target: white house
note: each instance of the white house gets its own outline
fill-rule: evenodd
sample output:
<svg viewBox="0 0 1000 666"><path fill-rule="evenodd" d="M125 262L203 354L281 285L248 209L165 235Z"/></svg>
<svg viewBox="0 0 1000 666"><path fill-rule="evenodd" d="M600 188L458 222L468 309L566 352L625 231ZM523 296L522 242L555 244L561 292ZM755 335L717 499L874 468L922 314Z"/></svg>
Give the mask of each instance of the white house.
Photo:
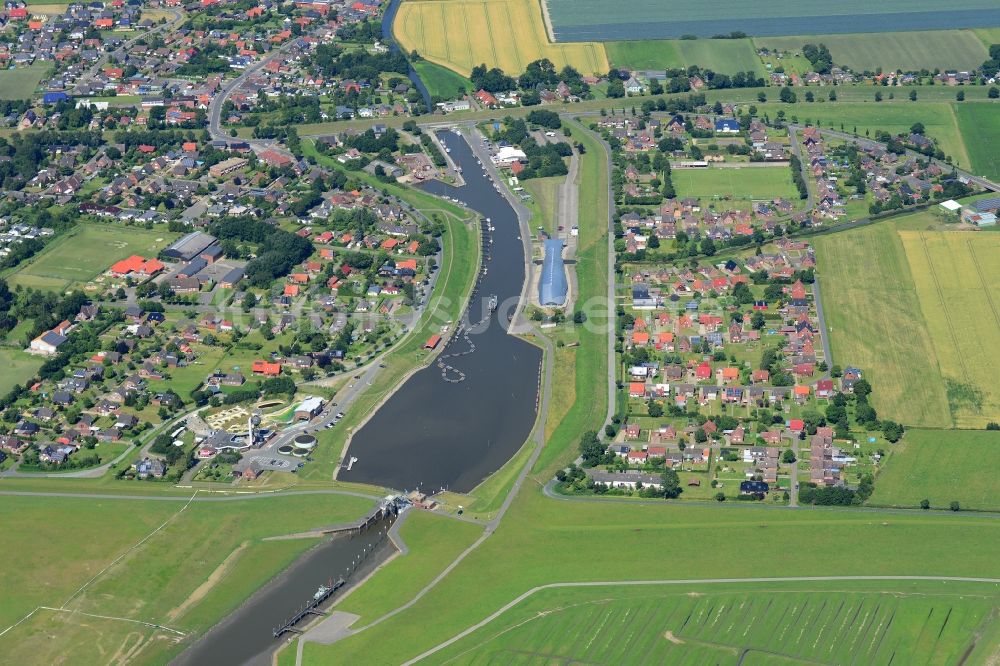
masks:
<svg viewBox="0 0 1000 666"><path fill-rule="evenodd" d="M508 166L512 164L526 159L526 154L521 150L509 146L500 148L496 154L492 158L493 163L498 166Z"/></svg>

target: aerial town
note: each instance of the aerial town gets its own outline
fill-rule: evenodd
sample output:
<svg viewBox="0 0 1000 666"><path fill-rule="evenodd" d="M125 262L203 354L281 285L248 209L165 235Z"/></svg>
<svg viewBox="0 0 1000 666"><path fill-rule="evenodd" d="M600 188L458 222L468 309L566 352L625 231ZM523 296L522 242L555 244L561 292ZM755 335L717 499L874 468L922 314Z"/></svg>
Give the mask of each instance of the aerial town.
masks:
<svg viewBox="0 0 1000 666"><path fill-rule="evenodd" d="M1 576L0 662L14 664L324 664L569 663L994 664L1000 655L1000 571L994 557L1000 501L1000 354L1000 8L975 0L945 10L924 0L800 7L772 0L707 9L673 0L615 6L590 0L109 0L80 4L9 0L0 10L0 532L18 564Z"/></svg>

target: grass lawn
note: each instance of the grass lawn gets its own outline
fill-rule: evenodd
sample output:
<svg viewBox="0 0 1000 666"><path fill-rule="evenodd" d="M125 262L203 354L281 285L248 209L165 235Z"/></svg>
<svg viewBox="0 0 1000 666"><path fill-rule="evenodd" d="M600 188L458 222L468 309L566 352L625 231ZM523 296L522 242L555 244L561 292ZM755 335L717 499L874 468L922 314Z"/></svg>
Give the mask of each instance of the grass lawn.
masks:
<svg viewBox="0 0 1000 666"><path fill-rule="evenodd" d="M424 58L467 76L476 65L484 63L489 67L495 66L515 76L523 72L529 62L548 57L558 70L568 63L584 74L606 74L609 68L603 45L595 42L553 43L549 41L542 18L541 9L536 0L492 0L486 3L479 0L410 0L400 5L393 28L396 39L405 51L415 50Z"/></svg>
<svg viewBox="0 0 1000 666"><path fill-rule="evenodd" d="M955 103L954 110L962 135L965 141L973 173L995 180L1000 179L1000 104L993 103Z"/></svg>
<svg viewBox="0 0 1000 666"><path fill-rule="evenodd" d="M20 67L12 69L0 70L0 100L11 100L28 99L33 96L40 81L50 70L49 64L42 62L36 62L27 67Z"/></svg>
<svg viewBox="0 0 1000 666"><path fill-rule="evenodd" d="M166 231L82 224L78 226L48 244L42 252L27 263L23 264L6 278L9 284L59 291L63 291L86 284L108 269L115 262L134 254L154 256L179 235Z"/></svg>
<svg viewBox="0 0 1000 666"><path fill-rule="evenodd" d="M815 237L814 242L817 259L817 271L831 343L834 362L842 366L852 365L862 368L873 385L873 403L880 415L910 425L930 427L950 427L952 422L934 342L923 314L904 246L892 222L888 221L840 233Z"/></svg>
<svg viewBox="0 0 1000 666"><path fill-rule="evenodd" d="M554 177L536 178L520 181L520 185L533 197L533 203L538 205L533 212L530 224L534 234L538 227L542 227L551 233L555 231L559 188L566 180L566 176L552 176Z"/></svg>
<svg viewBox="0 0 1000 666"><path fill-rule="evenodd" d="M34 377L35 373L45 360L40 357L31 355L19 350L6 349L0 349L0 390L0 396L4 396L17 384L23 384Z"/></svg>
<svg viewBox="0 0 1000 666"><path fill-rule="evenodd" d="M753 42L749 39L700 39L696 40L677 40L675 44L685 66L697 65L703 69L710 69L716 72L731 74L741 71L751 71L763 76L764 68L754 48Z"/></svg>
<svg viewBox="0 0 1000 666"><path fill-rule="evenodd" d="M358 517L372 506L372 500L344 496L316 495L215 503L195 502L179 513L185 502L137 501L62 498L6 497L3 527L11 546L20 552L40 554L31 565L8 572L0 618L4 629L41 604L88 613L146 621L197 634L214 624L316 541L307 539L275 542L263 542L264 537L309 529ZM164 632L121 621L95 621L83 616L40 611L31 619L0 638L0 648L11 663L106 663L112 654L132 654L129 660L164 662L181 648ZM173 519L132 553L110 567L79 594L73 593L172 515Z"/></svg>
<svg viewBox="0 0 1000 666"><path fill-rule="evenodd" d="M725 198L743 200L765 199L770 200L780 196L786 199L797 199L797 192L792 181L790 169L784 166L779 167L714 168L700 169L674 169L671 175L678 197L690 197L709 200L716 198Z"/></svg>
<svg viewBox="0 0 1000 666"><path fill-rule="evenodd" d="M972 30L936 30L930 31L892 32L791 36L754 38L756 47L800 53L804 44L826 44L837 65L849 67L857 72L872 71L881 68L885 71L918 71L925 68L933 72L934 68L969 70L979 67L988 57L987 49Z"/></svg>
<svg viewBox="0 0 1000 666"><path fill-rule="evenodd" d="M663 69L684 68L687 64L681 54L678 40L645 40L643 41L621 41L604 43L609 64L615 67L626 67L636 69L659 70Z"/></svg>
<svg viewBox="0 0 1000 666"><path fill-rule="evenodd" d="M331 646L305 645L306 663L399 663L447 639L537 585L572 581L673 579L776 576L913 574L995 576L1000 570L991 546L1000 536L1000 522L973 515L886 514L832 510L774 510L761 507L719 508L712 505L625 505L614 502L579 503L549 500L528 484L494 535L458 565L445 579L407 610L370 629ZM590 624L580 629L597 643L618 639L619 646L630 644L620 632L600 633ZM823 587L809 583L800 590L821 590L803 614L825 613ZM836 586L842 592L867 589L862 582ZM684 591L711 592L714 586L704 585ZM612 627L634 626L622 616ZM912 622L908 614L897 618L904 628ZM665 627L649 630L650 636L662 637ZM614 588L607 595L622 595L624 588ZM591 663L623 663L616 658ZM965 639L971 638L972 627L966 627ZM649 663L673 663L652 658ZM876 609L868 606L869 620ZM719 623L720 632L731 622ZM707 663L696 659L683 663Z"/></svg>
<svg viewBox="0 0 1000 666"><path fill-rule="evenodd" d="M371 621L406 602L439 572L442 565L451 561L470 545L482 534L483 526L415 510L410 513L400 531L400 535L409 549L409 554L398 556L381 568L371 580L353 592L337 605L337 610L361 615L363 622Z"/></svg>
<svg viewBox="0 0 1000 666"><path fill-rule="evenodd" d="M1000 510L1000 495L994 471L1000 463L1000 433L992 431L948 431L915 429L907 432L901 443L893 448L893 453L877 478L875 492L868 502L873 505L915 507L924 499L928 499L934 508L948 508L951 501L959 501L963 509L986 510Z"/></svg>
<svg viewBox="0 0 1000 666"><path fill-rule="evenodd" d="M871 585L859 590L833 582L807 587L747 585L734 588L698 588L658 585L631 587L560 588L543 590L531 596L484 627L432 656L437 663L509 663L525 653L544 654L549 660L573 663L710 663L727 664L856 663L879 664L902 662L958 663L967 647L976 643L969 629L985 629L1000 624L992 612L998 601L997 592L960 584L941 591L941 583Z"/></svg>
<svg viewBox="0 0 1000 666"><path fill-rule="evenodd" d="M421 60L413 63L415 69L426 86L432 97L439 97L443 99L452 99L458 97L461 91L474 92L473 83L467 78L445 67L426 60Z"/></svg>

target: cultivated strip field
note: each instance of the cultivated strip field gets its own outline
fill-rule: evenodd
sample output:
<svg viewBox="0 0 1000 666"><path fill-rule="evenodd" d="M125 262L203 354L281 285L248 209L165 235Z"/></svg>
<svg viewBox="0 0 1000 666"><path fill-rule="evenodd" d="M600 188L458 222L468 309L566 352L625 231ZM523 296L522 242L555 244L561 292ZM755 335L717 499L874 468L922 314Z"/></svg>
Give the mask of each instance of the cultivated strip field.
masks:
<svg viewBox="0 0 1000 666"><path fill-rule="evenodd" d="M945 68L972 69L981 65L989 55L979 37L972 30L935 30L930 31L896 32L831 35L807 35L759 38L753 40L757 47L799 53L803 45L809 43L827 45L837 65L849 67L856 71L873 71L880 67L885 71Z"/></svg>
<svg viewBox="0 0 1000 666"><path fill-rule="evenodd" d="M822 0L798 0L793 3L782 0L759 0L749 3L738 0L720 0L712 4L710 12L702 4L668 0L632 0L625 6L600 0L545 0L558 41L605 41L625 39L659 39L695 35L705 37L739 31L755 36L810 34L815 32L834 33L878 32L887 28L899 31L1000 26L1000 10L994 0L959 0L945 8L934 0L843 0L835 4Z"/></svg>
<svg viewBox="0 0 1000 666"><path fill-rule="evenodd" d="M417 0L402 2L394 25L395 37L406 51L415 50L425 58L468 76L474 66L484 63L498 67L508 74L521 74L529 62L548 57L559 69L568 63L584 74L606 74L609 68L603 45L598 43L553 44L548 40L539 5L533 0Z"/></svg>
<svg viewBox="0 0 1000 666"><path fill-rule="evenodd" d="M1000 491L997 487L995 470L1000 466L1000 433L989 431L950 431L914 429L907 432L901 444L897 446L878 477L870 504L885 506L917 507L922 499L928 499L934 508L948 508L951 501L959 501L962 509L987 510L1000 510Z"/></svg>
<svg viewBox="0 0 1000 666"><path fill-rule="evenodd" d="M878 223L871 226L815 238L818 271L835 364L861 366L874 387L873 403L880 415L909 425L933 427L951 427L952 421L934 343L923 313L902 241L891 223Z"/></svg>
<svg viewBox="0 0 1000 666"><path fill-rule="evenodd" d="M988 591L959 596L938 585L930 595L930 584L896 590L854 591L822 582L815 589L777 590L761 587L742 591L716 590L709 586L683 591L652 586L540 591L480 630L431 657L438 664L543 663L640 664L649 663L692 664L900 664L957 664L975 644L974 633L994 625L995 592Z"/></svg>
<svg viewBox="0 0 1000 666"><path fill-rule="evenodd" d="M933 343L955 425L959 427L982 427L1000 413L1000 392L995 381L1000 371L1000 357L994 352L1000 345L1000 268L995 259L1000 249L1000 236L993 234L977 234L945 232L899 231L925 322Z"/></svg>

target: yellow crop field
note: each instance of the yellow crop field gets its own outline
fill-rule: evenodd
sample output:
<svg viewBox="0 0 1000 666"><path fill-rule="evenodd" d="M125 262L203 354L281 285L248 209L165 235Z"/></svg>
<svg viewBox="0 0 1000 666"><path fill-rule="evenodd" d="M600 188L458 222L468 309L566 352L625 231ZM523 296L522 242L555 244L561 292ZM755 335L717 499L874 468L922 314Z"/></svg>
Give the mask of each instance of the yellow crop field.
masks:
<svg viewBox="0 0 1000 666"><path fill-rule="evenodd" d="M1000 391L995 380L1000 374L1000 356L995 352L1000 346L1000 268L995 259L1000 251L1000 236L992 233L975 233L899 231L926 325L933 341L955 426L962 428L980 428L1000 414Z"/></svg>
<svg viewBox="0 0 1000 666"><path fill-rule="evenodd" d="M407 0L400 5L393 27L395 36L401 47L408 51L415 50L426 59L468 76L474 66L485 63L489 67L495 66L512 75L520 74L529 62L548 57L558 68L568 64L585 74L605 74L609 67L603 43L553 43L549 41L538 0Z"/></svg>

